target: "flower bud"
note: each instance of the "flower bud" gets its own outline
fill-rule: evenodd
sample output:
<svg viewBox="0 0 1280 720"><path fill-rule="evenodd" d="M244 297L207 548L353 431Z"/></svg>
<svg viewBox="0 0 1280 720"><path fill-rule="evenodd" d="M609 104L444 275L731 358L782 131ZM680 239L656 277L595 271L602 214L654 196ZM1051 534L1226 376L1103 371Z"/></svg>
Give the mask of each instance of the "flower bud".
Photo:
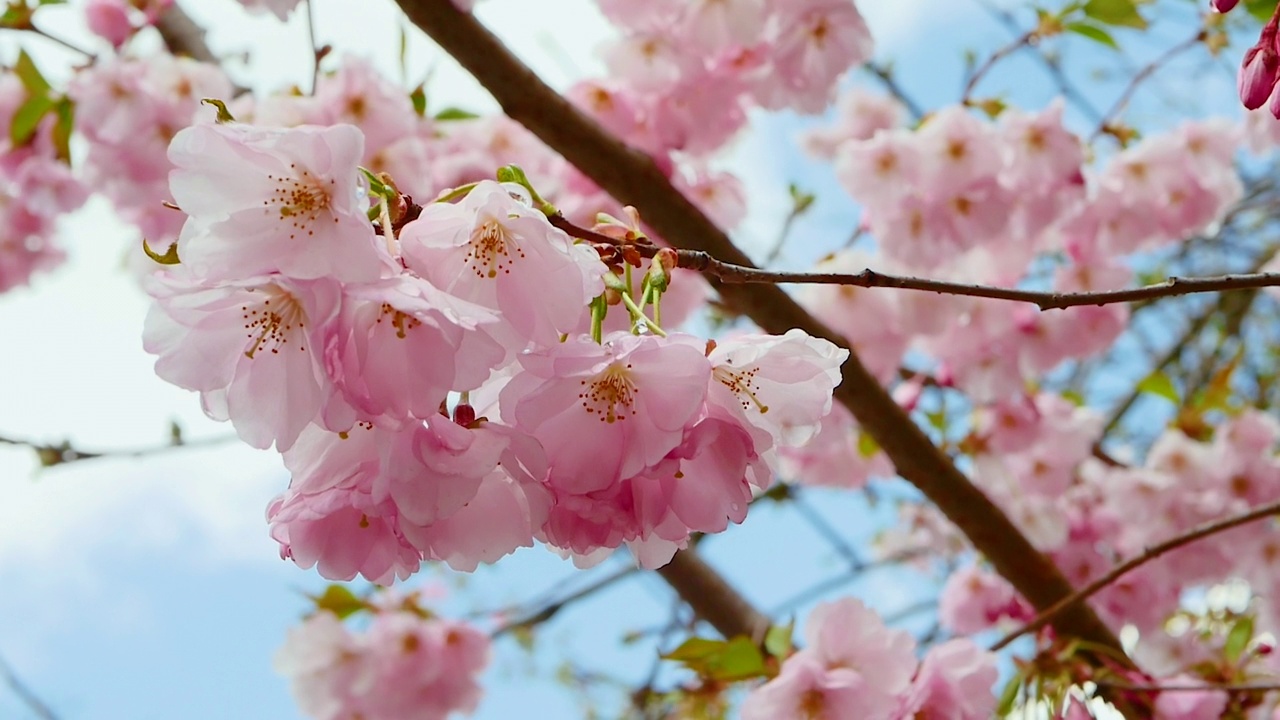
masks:
<svg viewBox="0 0 1280 720"><path fill-rule="evenodd" d="M1265 28L1258 44L1248 50L1245 56L1238 75L1238 88L1241 101L1248 110L1255 110L1265 104L1271 96L1280 77L1280 57L1275 48L1275 29Z"/></svg>
<svg viewBox="0 0 1280 720"><path fill-rule="evenodd" d="M1220 13L1226 13L1233 9L1238 4L1239 0L1210 0L1210 5L1213 10Z"/></svg>

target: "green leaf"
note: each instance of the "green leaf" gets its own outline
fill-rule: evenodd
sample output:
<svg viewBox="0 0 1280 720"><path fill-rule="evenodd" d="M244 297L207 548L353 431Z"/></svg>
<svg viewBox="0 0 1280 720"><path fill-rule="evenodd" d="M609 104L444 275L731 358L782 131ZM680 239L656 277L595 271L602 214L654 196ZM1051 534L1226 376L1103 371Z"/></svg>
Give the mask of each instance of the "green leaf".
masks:
<svg viewBox="0 0 1280 720"><path fill-rule="evenodd" d="M70 139L74 126L75 104L70 98L63 97L56 104L54 110L57 116L52 135L56 153L58 159L69 165L71 160L70 153Z"/></svg>
<svg viewBox="0 0 1280 720"><path fill-rule="evenodd" d="M143 238L142 243L143 249L145 254L154 261L163 265L174 265L181 264L176 241L172 243L164 254L159 254L152 250L145 238Z"/></svg>
<svg viewBox="0 0 1280 720"><path fill-rule="evenodd" d="M1237 619L1230 629L1224 645L1224 655L1229 662L1236 663L1241 657L1254 635L1254 619L1250 616L1245 616Z"/></svg>
<svg viewBox="0 0 1280 720"><path fill-rule="evenodd" d="M439 121L451 121L477 119L478 115L469 111L460 108L450 107L442 110L434 115L433 119Z"/></svg>
<svg viewBox="0 0 1280 720"><path fill-rule="evenodd" d="M670 652L660 656L664 659L685 662L701 660L719 651L727 643L723 641L692 637Z"/></svg>
<svg viewBox="0 0 1280 720"><path fill-rule="evenodd" d="M1244 6L1247 12L1259 21L1265 22L1269 20L1275 12L1277 8L1277 4L1276 0L1245 0Z"/></svg>
<svg viewBox="0 0 1280 720"><path fill-rule="evenodd" d="M1079 390L1069 389L1061 393L1062 398L1070 402L1077 407L1082 407L1086 405L1086 400L1084 396Z"/></svg>
<svg viewBox="0 0 1280 720"><path fill-rule="evenodd" d="M424 84L419 84L410 94L410 98L416 113L421 117L425 116L426 109L427 105Z"/></svg>
<svg viewBox="0 0 1280 720"><path fill-rule="evenodd" d="M367 604L344 586L335 584L330 584L321 596L310 596L315 603L318 610L331 612L341 619L345 618L366 608Z"/></svg>
<svg viewBox="0 0 1280 720"><path fill-rule="evenodd" d="M1146 29L1149 25L1139 12L1137 2L1133 0L1088 0L1083 9L1086 16L1103 24L1141 29Z"/></svg>
<svg viewBox="0 0 1280 720"><path fill-rule="evenodd" d="M690 638L670 653L660 656L665 659L678 661L702 677L723 681L742 680L764 676L766 672L764 657L760 650L748 637L740 636L728 641L720 641L701 638Z"/></svg>
<svg viewBox="0 0 1280 720"><path fill-rule="evenodd" d="M38 128L40 122L48 112L54 109L55 103L46 94L30 96L18 109L13 116L10 129L10 140L14 146L22 146L32 139Z"/></svg>
<svg viewBox="0 0 1280 720"><path fill-rule="evenodd" d="M202 105L209 105L217 109L216 122L219 124L226 124L236 122L234 117L228 109L224 101L214 98L204 98L200 101Z"/></svg>
<svg viewBox="0 0 1280 720"><path fill-rule="evenodd" d="M1072 32L1106 46L1118 50L1119 46L1114 39L1106 30L1093 24L1084 22L1074 22L1066 25L1066 30Z"/></svg>
<svg viewBox="0 0 1280 720"><path fill-rule="evenodd" d="M7 5L2 13L0 13L0 28L23 30L30 28L33 10L21 2L15 0Z"/></svg>
<svg viewBox="0 0 1280 720"><path fill-rule="evenodd" d="M1004 717L1009 715L1013 710L1023 684L1023 677L1020 671L1012 676L1004 687L1000 697L996 712L996 717Z"/></svg>
<svg viewBox="0 0 1280 720"><path fill-rule="evenodd" d="M781 660L789 656L793 648L794 619L786 625L775 625L770 627L765 636L764 647L769 654Z"/></svg>
<svg viewBox="0 0 1280 720"><path fill-rule="evenodd" d="M15 72L28 92L29 96L47 97L52 87L39 71L34 62L25 50L21 50L14 68Z"/></svg>
<svg viewBox="0 0 1280 720"><path fill-rule="evenodd" d="M789 194L793 203L792 214L797 216L807 211L817 199L815 194L803 191L795 184L791 183L788 188Z"/></svg>
<svg viewBox="0 0 1280 720"><path fill-rule="evenodd" d="M1178 391L1168 376L1161 372L1155 372L1145 378L1138 384L1137 388L1140 392L1159 396L1167 399L1176 404L1180 404L1180 399Z"/></svg>
<svg viewBox="0 0 1280 720"><path fill-rule="evenodd" d="M764 658L759 648L748 638L740 636L729 641L723 653L716 658L709 674L713 679L725 681L742 680L762 676L765 672Z"/></svg>
<svg viewBox="0 0 1280 720"><path fill-rule="evenodd" d="M858 437L858 453L864 458L870 458L879 452L881 448L872 436L864 431L860 431Z"/></svg>

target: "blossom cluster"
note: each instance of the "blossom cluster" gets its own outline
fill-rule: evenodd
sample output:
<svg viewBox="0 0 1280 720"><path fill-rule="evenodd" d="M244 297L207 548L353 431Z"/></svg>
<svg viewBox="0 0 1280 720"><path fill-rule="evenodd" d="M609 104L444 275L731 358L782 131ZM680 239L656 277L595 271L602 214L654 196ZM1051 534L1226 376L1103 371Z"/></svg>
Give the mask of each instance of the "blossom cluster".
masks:
<svg viewBox="0 0 1280 720"><path fill-rule="evenodd" d="M743 720L767 720L775 718L856 718L868 720L902 720L925 717L945 717L954 720L984 720L993 716L997 703L991 689L998 677L994 655L981 649L968 639L957 638L932 646L921 661L916 659L914 638L906 631L890 630L876 614L856 599L847 598L819 604L809 615L804 631L805 647L785 660L777 677L754 690L742 705Z"/></svg>
<svg viewBox="0 0 1280 720"><path fill-rule="evenodd" d="M71 171L67 157L59 157L60 151L56 138L58 119L56 113L47 113L21 142L16 141L23 131L13 125L18 122L18 111L24 106L31 91L16 72L0 71L0 292L25 284L34 272L49 269L59 264L65 255L55 242L56 219L62 214L73 211L82 205L88 197L88 188Z"/></svg>
<svg viewBox="0 0 1280 720"><path fill-rule="evenodd" d="M300 709L315 720L341 720L352 717L368 720L442 720L459 712L472 712L479 703L482 691L475 678L489 664L490 638L470 625L431 616L415 608L377 608L367 626L355 633L332 612L320 609L291 630L273 662L276 670L289 678Z"/></svg>
<svg viewBox="0 0 1280 720"><path fill-rule="evenodd" d="M247 444L282 451L293 483L267 510L272 532L285 556L334 580L362 576L380 584L407 577L427 558L470 570L539 539L587 563L626 543L645 567L662 565L696 532L718 532L743 519L754 491L768 487L776 448L808 439L829 409L846 351L795 330L780 337L751 334L716 343L662 330L629 299L634 331L603 332L605 277L622 282L597 251L553 226L520 185L482 181L395 223L385 194L375 206L357 164L364 155L363 133L352 125L282 129L207 123L178 132L169 151L171 192L187 217L175 248L181 263L158 270L146 285L155 299L143 337L161 378L198 392L208 415L230 421ZM378 231L366 217L381 210Z"/></svg>
<svg viewBox="0 0 1280 720"><path fill-rule="evenodd" d="M831 103L838 79L849 69L871 58L873 40L855 5L847 0L731 0L727 2L684 2L668 0L640 5L622 0L600 0L600 8L624 35L601 51L611 75L606 79L581 82L568 95L621 139L662 159L675 152L699 157L717 149L746 124L746 110L752 106L774 109L790 108L809 113L821 112Z"/></svg>
<svg viewBox="0 0 1280 720"><path fill-rule="evenodd" d="M232 84L220 67L166 54L144 60L121 57L106 59L80 72L69 83L67 94L76 104L76 129L88 148L83 158L78 161L77 174L80 180L111 201L121 218L138 228L144 237L160 244L176 237L184 222L182 214L165 207L164 202L172 199L167 180L172 167L166 154L174 135L200 118L212 118L212 108L201 109L201 98L231 96Z"/></svg>
<svg viewBox="0 0 1280 720"><path fill-rule="evenodd" d="M1095 458L1094 444L1101 432L1102 418L1057 396L1042 394L978 411L967 447L973 458L975 482L999 504L1040 551L1045 551L1074 586L1084 586L1126 559L1199 526L1280 500L1280 421L1250 409L1229 418L1209 439L1195 439L1179 429L1168 429L1157 440L1141 465L1129 466ZM1262 521L1203 538L1140 566L1111 583L1091 599L1092 606L1117 630L1129 624L1142 633L1138 651L1143 668L1165 676L1185 672L1214 652L1213 643L1198 642L1194 634L1174 637L1164 632L1169 620L1181 611L1186 591L1234 578L1244 579L1257 597L1275 594L1275 578L1270 569L1280 549L1273 523ZM1006 581L981 566L970 565L949 576L940 595L939 621L950 631L967 634L1028 621L1035 613ZM889 534L881 552L897 554L910 547L952 548L957 556L963 548L947 538L954 534L937 515L920 509L901 529ZM1269 603L1257 608L1256 631L1262 633L1280 630L1280 618Z"/></svg>

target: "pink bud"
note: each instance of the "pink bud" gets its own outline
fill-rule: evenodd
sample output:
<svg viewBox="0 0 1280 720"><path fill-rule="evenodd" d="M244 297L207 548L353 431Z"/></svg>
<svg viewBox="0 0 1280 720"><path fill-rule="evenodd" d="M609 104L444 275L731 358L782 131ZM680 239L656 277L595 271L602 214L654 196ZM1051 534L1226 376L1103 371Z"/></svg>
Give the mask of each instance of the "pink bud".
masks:
<svg viewBox="0 0 1280 720"><path fill-rule="evenodd" d="M1274 28L1265 28L1258 44L1248 50L1241 66L1238 78L1238 87L1241 100L1244 106L1251 111L1267 103L1280 79L1280 58L1274 46L1275 32Z"/></svg>
<svg viewBox="0 0 1280 720"><path fill-rule="evenodd" d="M133 34L134 29L129 18L129 6L122 0L90 0L85 9L87 23L90 30L111 43L113 47L120 47Z"/></svg>
<svg viewBox="0 0 1280 720"><path fill-rule="evenodd" d="M455 423L463 427L470 427L476 420L476 413L474 407L468 404L460 403L455 407L453 419Z"/></svg>
<svg viewBox="0 0 1280 720"><path fill-rule="evenodd" d="M1239 0L1210 0L1210 5L1212 9L1220 13L1225 13L1230 11L1238 4Z"/></svg>

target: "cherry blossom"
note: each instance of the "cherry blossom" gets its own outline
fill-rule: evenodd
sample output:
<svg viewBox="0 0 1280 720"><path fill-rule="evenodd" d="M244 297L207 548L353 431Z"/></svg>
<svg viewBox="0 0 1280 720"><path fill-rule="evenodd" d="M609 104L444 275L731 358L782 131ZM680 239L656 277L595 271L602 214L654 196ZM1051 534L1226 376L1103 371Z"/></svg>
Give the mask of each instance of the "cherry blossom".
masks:
<svg viewBox="0 0 1280 720"><path fill-rule="evenodd" d="M344 281L370 281L382 276L388 263L379 254L374 233L365 216L366 207L357 165L363 153L363 136L355 126L309 127L276 130L234 125L195 125L174 137L169 154L176 168L169 179L175 199L189 217L179 240L179 252L185 265L205 280L223 280L275 272L300 279L331 278Z"/></svg>
<svg viewBox="0 0 1280 720"><path fill-rule="evenodd" d="M148 315L143 338L144 349L157 356L156 374L178 386L199 392L205 412L216 419L230 420L243 440L254 447L287 450L317 414L333 389L320 357L336 320L340 298L339 286L332 280L294 281L276 275L217 286L203 285L183 271L157 275L150 286L157 301Z"/></svg>
<svg viewBox="0 0 1280 720"><path fill-rule="evenodd" d="M408 267L441 289L461 299L501 312L514 338L503 338L504 343L517 350L522 342L554 343L560 334L575 330L589 301L603 290L602 276L606 269L593 249L573 244L563 232L551 226L540 212L513 198L508 190L496 182L484 181L471 190L459 204L435 203L425 207L420 218L405 226L399 238Z"/></svg>
<svg viewBox="0 0 1280 720"><path fill-rule="evenodd" d="M488 665L490 650L488 637L468 625L412 612L389 610L378 610L365 631L353 633L331 612L319 611L291 631L274 659L275 670L288 677L303 712L318 720L360 717L372 720L398 720L411 717L427 720L442 720L458 712L474 711L481 692L475 677Z"/></svg>

